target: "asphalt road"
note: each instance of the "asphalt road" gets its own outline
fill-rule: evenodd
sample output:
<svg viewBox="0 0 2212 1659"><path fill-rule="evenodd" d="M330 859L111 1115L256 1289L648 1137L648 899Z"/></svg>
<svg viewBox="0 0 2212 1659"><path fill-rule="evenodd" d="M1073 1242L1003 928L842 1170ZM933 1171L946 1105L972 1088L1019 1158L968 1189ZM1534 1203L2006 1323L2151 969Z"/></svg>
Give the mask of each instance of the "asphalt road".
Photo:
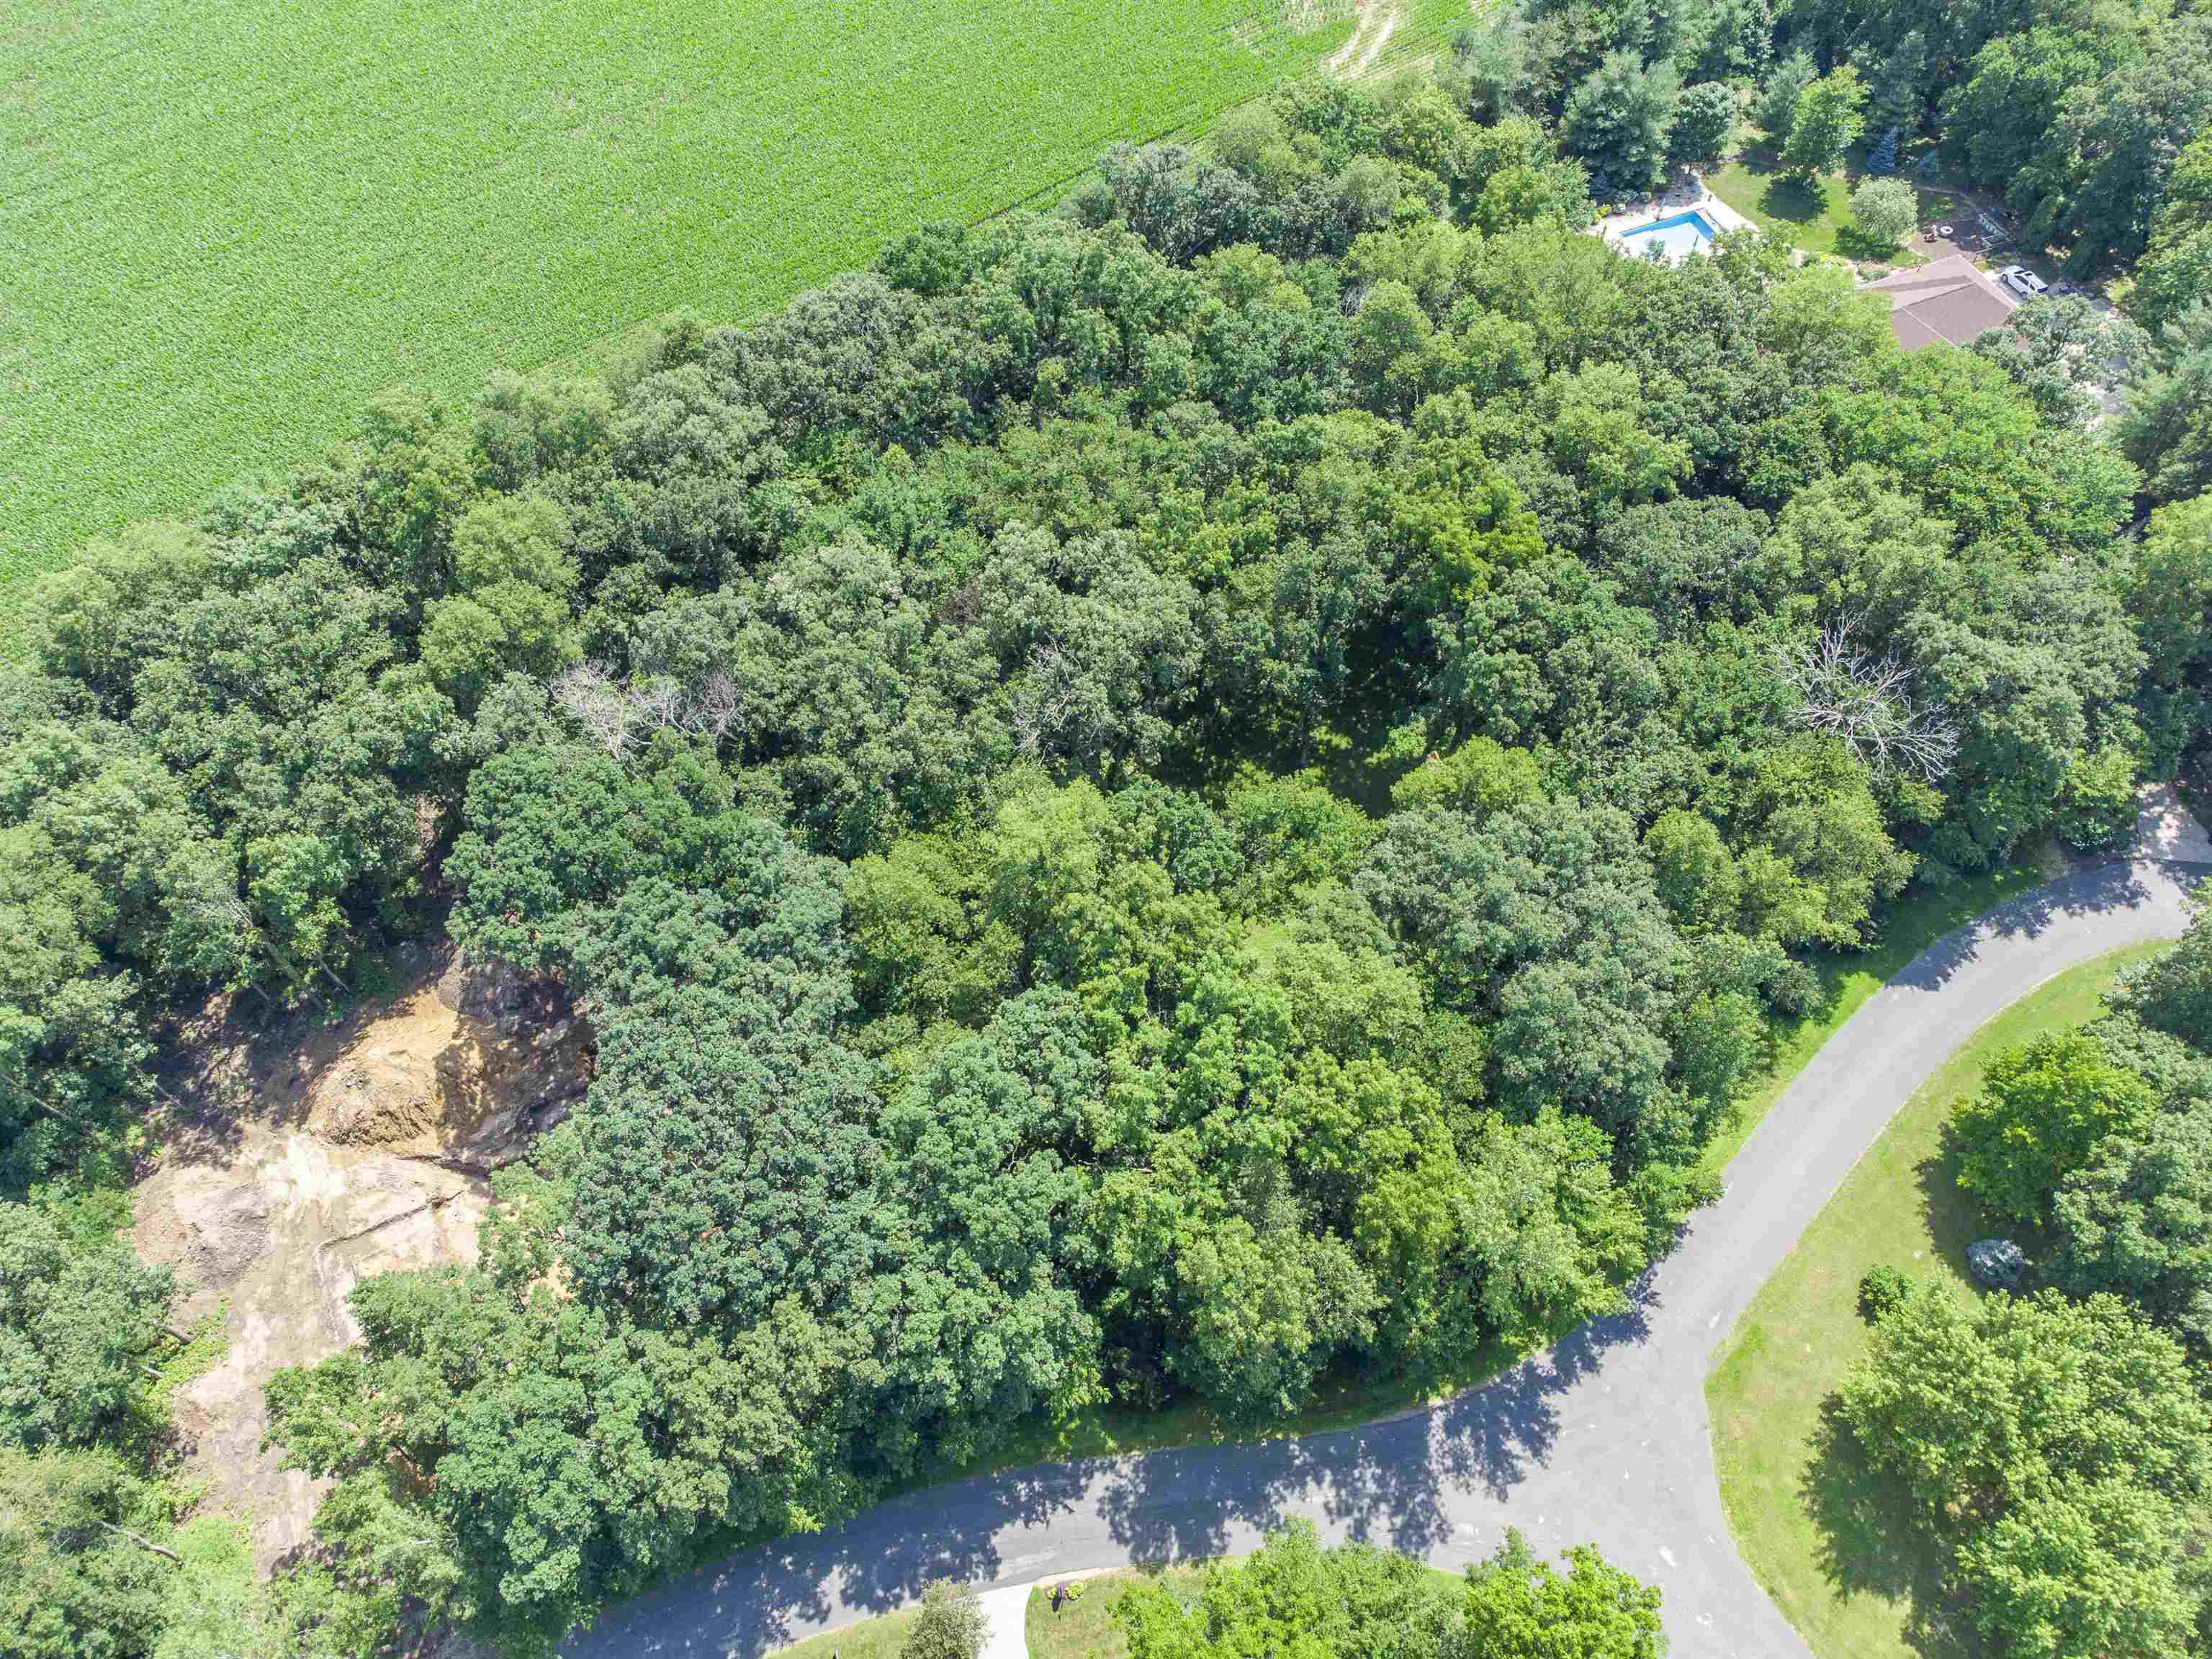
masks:
<svg viewBox="0 0 2212 1659"><path fill-rule="evenodd" d="M940 1577L1005 1586L1073 1571L1246 1551L1293 1516L1310 1518L1326 1540L1362 1537L1455 1569L1492 1551L1510 1522L1547 1553L1594 1541L1612 1561L1662 1587L1674 1659L1796 1659L1808 1650L1752 1578L1730 1541L1711 1455L1703 1386L1717 1344L1893 1115L1973 1030L2037 985L2072 965L2118 946L2180 933L2187 920L2182 870L2141 861L2087 871L2015 900L1929 949L1859 1010L1805 1068L1729 1166L1725 1196L1697 1217L1677 1249L1644 1277L1630 1313L1584 1325L1552 1350L1446 1403L1345 1431L1250 1446L1193 1449L1022 1469L934 1488L882 1504L830 1531L745 1551L613 1610L566 1650L578 1659L760 1655L791 1640L896 1607Z"/></svg>

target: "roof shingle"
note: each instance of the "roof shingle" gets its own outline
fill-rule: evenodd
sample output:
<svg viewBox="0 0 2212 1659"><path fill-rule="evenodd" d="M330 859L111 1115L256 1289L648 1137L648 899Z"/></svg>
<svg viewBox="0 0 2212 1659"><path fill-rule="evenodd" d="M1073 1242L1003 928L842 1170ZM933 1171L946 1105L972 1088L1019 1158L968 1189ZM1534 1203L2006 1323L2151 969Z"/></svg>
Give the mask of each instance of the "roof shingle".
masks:
<svg viewBox="0 0 2212 1659"><path fill-rule="evenodd" d="M1896 272L1871 284L1871 289L1888 297L1892 326L1900 346L1908 352L1940 340L1964 346L1984 331L2005 323L2019 302L1962 255L1954 253L1917 269Z"/></svg>

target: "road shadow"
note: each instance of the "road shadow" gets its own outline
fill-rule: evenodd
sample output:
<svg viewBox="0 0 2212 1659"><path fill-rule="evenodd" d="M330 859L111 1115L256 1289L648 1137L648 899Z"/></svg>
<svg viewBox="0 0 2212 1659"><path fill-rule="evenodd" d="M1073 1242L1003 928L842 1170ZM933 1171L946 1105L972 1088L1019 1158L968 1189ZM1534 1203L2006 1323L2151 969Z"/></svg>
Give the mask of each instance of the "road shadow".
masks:
<svg viewBox="0 0 2212 1659"><path fill-rule="evenodd" d="M1551 1457L1559 1431L1556 1401L1598 1370L1615 1350L1643 1346L1650 1338L1653 1315L1660 1305L1656 1266L1642 1273L1626 1289L1626 1305L1622 1311L1583 1322L1545 1352L1523 1362L1498 1379L1436 1408L1440 1418L1437 1462L1445 1475L1462 1487L1477 1487L1500 1500Z"/></svg>
<svg viewBox="0 0 2212 1659"><path fill-rule="evenodd" d="M890 1611L917 1598L933 1581L988 1582L1004 1571L996 1538L1007 1529L1037 1525L1073 1509L1101 1466L1093 1461L1028 1469L893 1498L823 1532L792 1535L731 1554L607 1610L591 1627L571 1637L561 1650L571 1659L613 1659L766 1654L802 1638L846 1610L852 1620Z"/></svg>

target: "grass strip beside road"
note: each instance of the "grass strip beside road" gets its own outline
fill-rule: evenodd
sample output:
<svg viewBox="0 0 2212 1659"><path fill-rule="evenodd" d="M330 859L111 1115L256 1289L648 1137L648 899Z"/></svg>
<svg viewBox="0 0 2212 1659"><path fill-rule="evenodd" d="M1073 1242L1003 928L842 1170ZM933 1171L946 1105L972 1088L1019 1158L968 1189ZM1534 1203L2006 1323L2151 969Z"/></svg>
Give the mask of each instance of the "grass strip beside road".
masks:
<svg viewBox="0 0 2212 1659"><path fill-rule="evenodd" d="M778 1659L896 1659L917 1616L918 1606L871 1618L818 1635L775 1652Z"/></svg>
<svg viewBox="0 0 2212 1659"><path fill-rule="evenodd" d="M2132 945L2073 968L2024 997L1977 1032L1904 1107L1752 1302L1717 1357L1705 1390L1721 1495L1738 1547L1754 1576L1820 1659L1914 1659L1924 1651L1911 1644L1915 1594L1931 1591L1939 1565L1913 1554L1909 1534L1868 1522L1882 1512L1881 1494L1851 1456L1819 1456L1823 1402L1869 1349L1869 1332L1856 1313L1857 1283L1873 1267L1890 1265L1941 1285L1964 1304L1978 1294L1966 1273L1964 1249L1982 1229L1942 1149L1942 1127L1955 1104L1977 1091L1988 1064L2007 1049L2046 1033L2071 1030L2098 1016L2118 969L2166 945Z"/></svg>
<svg viewBox="0 0 2212 1659"><path fill-rule="evenodd" d="M1033 1589L1025 1608L1025 1636L1029 1659L1127 1659L1127 1638L1113 1617L1115 1605L1130 1585L1148 1580L1163 1583L1185 1607L1194 1607L1203 1595L1209 1571L1217 1561L1243 1559L1228 1557L1129 1568L1082 1578L1048 1577ZM895 1659L915 1618L912 1609L901 1609L814 1637L777 1653L776 1659ZM1069 1583L1077 1593L1054 1611L1049 1590L1057 1583ZM1461 1575L1431 1570L1439 1586L1457 1587Z"/></svg>

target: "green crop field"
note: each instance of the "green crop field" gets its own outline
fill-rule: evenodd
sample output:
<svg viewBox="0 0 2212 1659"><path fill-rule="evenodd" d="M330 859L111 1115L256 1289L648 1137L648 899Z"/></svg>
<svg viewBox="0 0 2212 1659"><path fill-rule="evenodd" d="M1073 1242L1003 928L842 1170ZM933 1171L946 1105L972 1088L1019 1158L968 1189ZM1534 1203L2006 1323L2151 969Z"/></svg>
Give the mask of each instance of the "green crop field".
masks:
<svg viewBox="0 0 2212 1659"><path fill-rule="evenodd" d="M1286 75L1310 70L1354 33L1350 0L40 0L0 15L0 585L61 562L84 537L149 513L192 511L222 481L319 453L368 396L402 381L465 393L490 369L556 364L681 307L720 321L760 314L810 283L864 263L897 231L932 217L978 218L1054 188L1112 140L1194 128ZM1385 63L1434 48L1466 10L1464 0L1401 0Z"/></svg>

